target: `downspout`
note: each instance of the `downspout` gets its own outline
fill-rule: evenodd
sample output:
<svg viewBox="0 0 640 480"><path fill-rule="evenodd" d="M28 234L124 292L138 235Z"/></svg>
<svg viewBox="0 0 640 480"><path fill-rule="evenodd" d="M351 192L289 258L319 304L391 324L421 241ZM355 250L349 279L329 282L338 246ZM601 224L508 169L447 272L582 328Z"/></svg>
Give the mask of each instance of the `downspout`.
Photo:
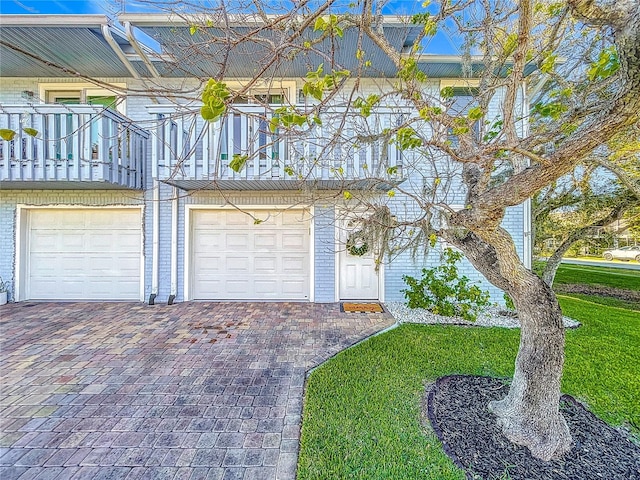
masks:
<svg viewBox="0 0 640 480"><path fill-rule="evenodd" d="M171 280L170 293L168 301L168 305L173 305L177 293L178 273L178 189L174 186L172 189L172 204L171 227Z"/></svg>
<svg viewBox="0 0 640 480"><path fill-rule="evenodd" d="M528 197L523 204L523 264L528 269L532 268L533 247L532 214L532 199ZM526 82L522 81L522 139L529 135L529 100L527 93ZM530 162L527 158L526 165L528 167Z"/></svg>
<svg viewBox="0 0 640 480"><path fill-rule="evenodd" d="M102 33L105 39L115 53L127 69L135 79L140 79L141 77L126 56L120 47L114 39L111 33L110 28L108 24L102 24L101 27Z"/></svg>
<svg viewBox="0 0 640 480"><path fill-rule="evenodd" d="M136 39L130 22L124 22L125 33L128 39L132 46L143 62L148 70L154 78L160 78L160 74L144 51L137 39Z"/></svg>
<svg viewBox="0 0 640 480"><path fill-rule="evenodd" d="M152 288L148 304L153 305L158 292L159 280L159 237L160 215L160 183L158 179L158 136L159 122L156 122L154 130L151 137L151 153L152 159L151 172L153 193L152 198L153 209L152 230Z"/></svg>
<svg viewBox="0 0 640 480"><path fill-rule="evenodd" d="M156 176L153 180L153 199L152 197L153 207L152 236L152 289L148 304L153 305L158 292L159 278L159 236L160 214L160 186ZM157 162L157 156L153 154L153 161Z"/></svg>

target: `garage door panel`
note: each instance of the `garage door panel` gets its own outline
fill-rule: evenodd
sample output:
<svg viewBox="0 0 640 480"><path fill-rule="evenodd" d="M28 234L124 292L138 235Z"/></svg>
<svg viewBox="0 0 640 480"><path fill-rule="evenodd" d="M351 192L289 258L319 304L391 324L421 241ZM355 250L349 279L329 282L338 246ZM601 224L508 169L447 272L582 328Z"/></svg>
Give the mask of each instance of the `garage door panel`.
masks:
<svg viewBox="0 0 640 480"><path fill-rule="evenodd" d="M197 247L202 250L206 251L207 249L212 250L218 249L223 246L224 233L213 233L209 231L199 229L195 231L195 238L197 243Z"/></svg>
<svg viewBox="0 0 640 480"><path fill-rule="evenodd" d="M227 278L224 283L224 288L231 294L240 295L244 295L247 291L249 287L249 282L245 279L238 278L236 279L231 279Z"/></svg>
<svg viewBox="0 0 640 480"><path fill-rule="evenodd" d="M282 245L284 249L302 250L306 249L306 235L298 233L286 233L282 235Z"/></svg>
<svg viewBox="0 0 640 480"><path fill-rule="evenodd" d="M256 257L254 260L254 268L257 273L273 273L277 271L277 261L275 257L270 256L268 257Z"/></svg>
<svg viewBox="0 0 640 480"><path fill-rule="evenodd" d="M210 275L217 274L223 270L225 266L223 258L218 255L212 255L210 256L204 256L200 257L199 261L198 270L201 275L206 276Z"/></svg>
<svg viewBox="0 0 640 480"><path fill-rule="evenodd" d="M226 218L225 219L225 224L229 226L247 226L255 224L253 220L248 214L241 212L233 211L235 212L227 212L223 214Z"/></svg>
<svg viewBox="0 0 640 480"><path fill-rule="evenodd" d="M140 299L141 225L140 209L62 209L30 210L29 215L29 226L26 268L26 283L27 299L92 300L136 300Z"/></svg>
<svg viewBox="0 0 640 480"><path fill-rule="evenodd" d="M225 238L225 242L224 247L227 250L246 251L250 244L248 234L246 233L239 233L235 234L227 233Z"/></svg>
<svg viewBox="0 0 640 480"><path fill-rule="evenodd" d="M296 227L302 225L306 225L306 220L300 211L294 212L290 211L288 212L284 212L281 216L281 225L286 226L292 226Z"/></svg>
<svg viewBox="0 0 640 480"><path fill-rule="evenodd" d="M254 248L275 248L277 244L277 237L275 234L259 233L254 236Z"/></svg>
<svg viewBox="0 0 640 480"><path fill-rule="evenodd" d="M309 220L302 210L284 212L260 210L247 212L264 221L256 225L251 217L241 212L229 212L217 210L194 210L192 216L193 231L192 264L193 280L192 295L194 299L233 300L303 300L309 298L310 275L309 232ZM217 263L224 266L223 271L206 268L210 258L209 251L213 248L208 239L216 238L223 231L225 242L217 251L219 259Z"/></svg>
<svg viewBox="0 0 640 480"><path fill-rule="evenodd" d="M257 280L253 282L254 291L259 295L268 298L273 295L277 295L279 288L278 282L274 279L275 280Z"/></svg>
<svg viewBox="0 0 640 480"><path fill-rule="evenodd" d="M305 285L303 282L290 280L292 281L283 281L282 286L283 294L289 296L295 296L302 295L304 292Z"/></svg>
<svg viewBox="0 0 640 480"><path fill-rule="evenodd" d="M232 272L239 274L249 273L251 271L250 266L250 260L244 256L229 256L225 258L226 266L226 271L231 273Z"/></svg>
<svg viewBox="0 0 640 480"><path fill-rule="evenodd" d="M286 257L282 259L282 272L288 274L305 270L305 265L307 261L306 257L301 256L299 257Z"/></svg>

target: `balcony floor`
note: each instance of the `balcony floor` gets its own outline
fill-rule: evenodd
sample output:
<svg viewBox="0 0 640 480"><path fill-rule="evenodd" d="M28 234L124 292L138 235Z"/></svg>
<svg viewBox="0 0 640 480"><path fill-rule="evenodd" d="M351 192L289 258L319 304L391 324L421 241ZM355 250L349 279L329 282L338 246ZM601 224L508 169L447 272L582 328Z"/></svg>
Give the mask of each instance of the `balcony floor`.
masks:
<svg viewBox="0 0 640 480"><path fill-rule="evenodd" d="M194 190L218 190L251 191L295 190L308 189L312 188L322 190L376 190L382 192L390 190L403 181L399 181L393 184L372 179L348 180L313 180L309 181L289 180L201 180L166 179L164 183L189 191Z"/></svg>
<svg viewBox="0 0 640 480"><path fill-rule="evenodd" d="M133 188L105 181L70 181L58 180L36 181L12 181L0 181L0 190L141 190L138 188Z"/></svg>

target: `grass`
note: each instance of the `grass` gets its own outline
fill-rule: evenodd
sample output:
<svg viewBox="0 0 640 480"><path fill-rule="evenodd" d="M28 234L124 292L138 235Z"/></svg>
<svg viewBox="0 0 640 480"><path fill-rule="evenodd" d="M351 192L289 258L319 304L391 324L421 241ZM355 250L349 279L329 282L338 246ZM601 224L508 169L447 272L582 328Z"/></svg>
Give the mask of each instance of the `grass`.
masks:
<svg viewBox="0 0 640 480"><path fill-rule="evenodd" d="M463 479L465 474L454 466L433 434L421 422L421 404L425 384L441 376L455 373L507 377L512 375L519 335L518 330L417 325L405 324L343 352L313 372L307 384L298 472L298 479L397 479L404 478ZM566 358L562 389L588 404L592 411L608 422L617 425L635 425L635 434L640 423L640 381L638 374L640 367L640 316L632 310L596 304L583 299L560 297L564 313L583 322L581 329L567 331Z"/></svg>
<svg viewBox="0 0 640 480"><path fill-rule="evenodd" d="M595 304L608 306L620 308L635 311L640 311L640 302L633 301L623 300L616 298L592 295L572 293L564 295L587 301Z"/></svg>
<svg viewBox="0 0 640 480"><path fill-rule="evenodd" d="M597 267L568 264L561 264L557 272L554 283L557 284L582 284L606 286L630 290L640 290L640 272L636 270L632 270L604 267Z"/></svg>

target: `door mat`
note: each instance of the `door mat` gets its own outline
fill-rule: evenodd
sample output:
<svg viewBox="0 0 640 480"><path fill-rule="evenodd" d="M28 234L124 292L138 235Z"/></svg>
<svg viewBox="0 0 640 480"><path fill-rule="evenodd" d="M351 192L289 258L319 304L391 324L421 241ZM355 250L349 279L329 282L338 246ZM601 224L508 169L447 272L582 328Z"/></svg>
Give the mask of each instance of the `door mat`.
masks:
<svg viewBox="0 0 640 480"><path fill-rule="evenodd" d="M344 302L346 303L341 303L341 311L349 313L384 313L384 308L378 303L348 303Z"/></svg>

